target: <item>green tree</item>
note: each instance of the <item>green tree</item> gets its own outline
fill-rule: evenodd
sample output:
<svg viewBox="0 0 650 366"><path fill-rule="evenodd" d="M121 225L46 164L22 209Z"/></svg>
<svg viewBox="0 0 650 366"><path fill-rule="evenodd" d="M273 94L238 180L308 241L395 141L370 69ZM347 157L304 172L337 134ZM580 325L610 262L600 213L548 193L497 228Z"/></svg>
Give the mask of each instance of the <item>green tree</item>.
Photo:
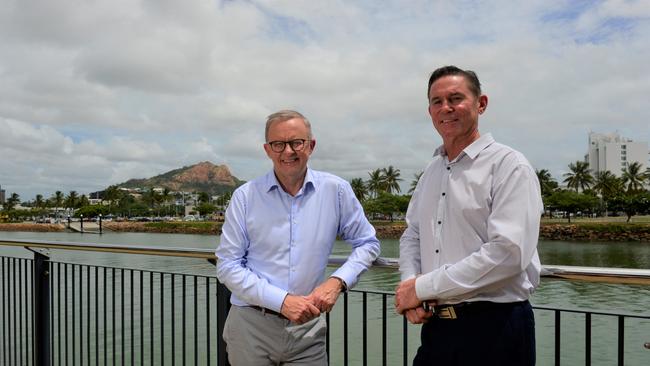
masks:
<svg viewBox="0 0 650 366"><path fill-rule="evenodd" d="M567 187L575 189L576 192L590 188L594 181L594 179L589 168L588 163L581 161L577 161L574 163L570 163L568 167L569 167L570 172L564 174L564 183L567 183Z"/></svg>
<svg viewBox="0 0 650 366"><path fill-rule="evenodd" d="M553 193L548 197L547 204L549 205L549 209L564 211L568 218L569 224L571 221L571 214L574 214L580 211L587 211L592 209L597 206L598 201L596 197L589 195L568 190L560 190Z"/></svg>
<svg viewBox="0 0 650 366"><path fill-rule="evenodd" d="M199 192L198 197L198 202L201 203L209 203L210 201L210 197L208 193L206 192Z"/></svg>
<svg viewBox="0 0 650 366"><path fill-rule="evenodd" d="M392 194L393 193L398 193L402 191L398 183L404 179L399 178L401 174L399 169L395 169L391 164L388 168L383 168L382 171L383 176L384 188L385 192Z"/></svg>
<svg viewBox="0 0 650 366"><path fill-rule="evenodd" d="M421 171L415 174L414 173L414 178L411 182L410 188L408 192L410 194L414 193L415 190L420 179L423 174L423 171Z"/></svg>
<svg viewBox="0 0 650 366"><path fill-rule="evenodd" d="M79 217L83 214L84 220L96 217L100 214L104 216L109 213L109 207L102 205L86 205L79 208L75 213L75 217Z"/></svg>
<svg viewBox="0 0 650 366"><path fill-rule="evenodd" d="M598 193L606 200L618 194L622 193L623 188L622 181L612 173L610 171L606 170L607 171L597 172L595 176L595 183L593 189Z"/></svg>
<svg viewBox="0 0 650 366"><path fill-rule="evenodd" d="M547 197L554 191L558 188L558 184L547 169L535 170L540 185L541 191L542 196Z"/></svg>
<svg viewBox="0 0 650 366"><path fill-rule="evenodd" d="M169 188L166 187L165 186L161 195L161 200L162 198L163 205L167 205L172 199L173 198L171 192Z"/></svg>
<svg viewBox="0 0 650 366"><path fill-rule="evenodd" d="M646 192L637 192L637 193L621 195L615 197L611 200L610 205L613 210L622 211L626 214L627 218L626 222L629 222L634 215L647 213L650 208L650 193Z"/></svg>
<svg viewBox="0 0 650 366"><path fill-rule="evenodd" d="M73 190L74 191L70 191L64 202L64 206L69 209L76 209L79 201L79 197L77 192Z"/></svg>
<svg viewBox="0 0 650 366"><path fill-rule="evenodd" d="M641 170L643 166L638 162L634 162L631 164L627 165L627 167L622 170L622 181L625 186L628 193L634 193L639 192L643 190L643 186L646 179L645 173Z"/></svg>
<svg viewBox="0 0 650 366"><path fill-rule="evenodd" d="M86 206L90 205L88 197L84 194L83 193L80 197L76 207L78 208Z"/></svg>
<svg viewBox="0 0 650 366"><path fill-rule="evenodd" d="M381 169L377 169L368 173L370 177L369 178L366 184L366 186L372 197L377 197L380 192L384 191L384 177Z"/></svg>
<svg viewBox="0 0 650 366"><path fill-rule="evenodd" d="M373 217L380 215L387 217L393 222L394 214L406 212L408 206L409 198L408 196L395 195L385 192L380 192L377 197L364 201L363 205L365 213Z"/></svg>
<svg viewBox="0 0 650 366"><path fill-rule="evenodd" d="M355 178L350 181L350 183L351 187L355 195L360 202L363 202L368 194L368 190L366 186L366 185L361 178Z"/></svg>
<svg viewBox="0 0 650 366"><path fill-rule="evenodd" d="M8 212L8 211L12 211L20 202L20 198L18 194L14 192L5 201L4 206L3 204L3 209Z"/></svg>
<svg viewBox="0 0 650 366"><path fill-rule="evenodd" d="M215 205L208 203L204 202L200 204L195 208L198 211L201 216L205 216L209 214L214 213L216 210L216 206L213 206Z"/></svg>
<svg viewBox="0 0 650 366"><path fill-rule="evenodd" d="M42 194L37 194L35 197L34 204L35 208L40 209L45 208L46 205Z"/></svg>
<svg viewBox="0 0 650 366"><path fill-rule="evenodd" d="M143 194L142 197L143 202L148 205L149 208L154 209L156 206L159 200L158 195L159 197L159 193L152 187Z"/></svg>
<svg viewBox="0 0 650 366"><path fill-rule="evenodd" d="M112 213L113 208L122 195L122 193L117 185L111 185L104 190L103 195L103 200L108 202L109 206L109 211L111 211Z"/></svg>

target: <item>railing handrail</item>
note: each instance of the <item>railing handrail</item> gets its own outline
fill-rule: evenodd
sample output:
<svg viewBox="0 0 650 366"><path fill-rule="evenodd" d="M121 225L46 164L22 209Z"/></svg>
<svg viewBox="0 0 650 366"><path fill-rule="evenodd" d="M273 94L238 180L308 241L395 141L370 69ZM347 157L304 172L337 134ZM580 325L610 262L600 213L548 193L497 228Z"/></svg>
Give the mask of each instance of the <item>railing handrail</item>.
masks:
<svg viewBox="0 0 650 366"><path fill-rule="evenodd" d="M124 254L129 254L152 255L182 257L200 258L210 260L216 260L216 256L214 250L193 248L163 247L136 246L126 245L87 243L56 241L30 240L4 240L0 239L0 245L5 246L11 246L27 248L41 248L46 249L69 250L83 251L106 252Z"/></svg>
<svg viewBox="0 0 650 366"><path fill-rule="evenodd" d="M28 248L34 248L64 250L103 252L122 254L157 255L162 256L184 257L205 259L209 261L216 261L217 259L214 249L187 248L173 247L162 247L142 246L107 244L56 241L34 240L10 240L0 239L0 246L10 246ZM379 257L372 266L398 269L397 259ZM331 265L342 264L347 257L334 255L329 258L328 263Z"/></svg>

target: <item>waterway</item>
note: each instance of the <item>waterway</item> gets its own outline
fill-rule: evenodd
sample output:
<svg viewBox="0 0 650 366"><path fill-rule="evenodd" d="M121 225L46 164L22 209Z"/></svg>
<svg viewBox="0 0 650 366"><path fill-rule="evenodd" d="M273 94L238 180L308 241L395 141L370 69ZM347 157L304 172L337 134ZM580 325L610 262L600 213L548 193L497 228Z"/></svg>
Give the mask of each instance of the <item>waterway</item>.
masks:
<svg viewBox="0 0 650 366"><path fill-rule="evenodd" d="M650 286L577 282L561 280L543 279L540 286L531 299L533 305L650 315ZM541 241L538 248L543 265L566 265L649 269L650 265L650 243L624 242L612 243ZM47 240L94 243L187 248L215 248L218 241L217 236L168 234L132 233L106 233L102 235L66 233L0 232L0 239ZM206 261L152 256L118 255L64 251L53 251L52 260L59 261L192 274L214 275L214 267ZM592 365L616 365L616 318L594 316ZM563 315L561 332L562 338L562 365L584 364L584 334L583 315ZM650 365L650 350L645 350L642 345L650 340L650 321L626 320L625 344L626 348L625 365ZM554 332L552 312L536 310L538 365L553 365ZM399 281L399 275L395 270L374 268L362 276L356 289L392 291ZM401 318L391 314L388 326L390 332L397 334L389 345L389 365L401 364L401 358L395 356L400 352L390 352L401 348ZM398 257L398 240L382 240L382 257ZM412 326L408 328L408 353L411 360L418 345L418 327ZM341 337L332 337L331 365L343 364L340 358L342 346ZM369 364L377 364L380 352L372 350L375 339L381 335L381 331L369 330L371 355ZM0 255L31 257L30 253L20 248L0 248ZM360 349L352 347L350 351L350 364L361 364ZM350 251L345 242L336 242L333 254L344 255ZM332 323L337 324L343 313L336 309L331 315ZM353 339L359 336L359 327L351 325L350 330ZM361 302L358 294L350 293L351 305ZM332 334L340 334L340 330L332 326ZM370 314L374 319L379 319L380 314ZM353 310L352 323L358 318ZM369 311L380 308L373 304Z"/></svg>

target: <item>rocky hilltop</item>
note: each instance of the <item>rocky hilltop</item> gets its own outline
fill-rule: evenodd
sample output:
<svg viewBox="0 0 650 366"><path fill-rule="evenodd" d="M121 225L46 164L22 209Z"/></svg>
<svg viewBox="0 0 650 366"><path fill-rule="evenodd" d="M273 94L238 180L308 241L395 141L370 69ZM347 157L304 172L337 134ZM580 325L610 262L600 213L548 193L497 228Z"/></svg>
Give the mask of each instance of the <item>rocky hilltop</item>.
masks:
<svg viewBox="0 0 650 366"><path fill-rule="evenodd" d="M230 169L225 165L216 165L210 162L206 161L197 164L170 171L154 177L143 179L132 179L124 183L118 185L119 187L130 188L153 188L158 187L167 188L172 191L182 191L191 192L195 191L206 192L210 194L219 194L232 191L245 182L240 180L231 174Z"/></svg>

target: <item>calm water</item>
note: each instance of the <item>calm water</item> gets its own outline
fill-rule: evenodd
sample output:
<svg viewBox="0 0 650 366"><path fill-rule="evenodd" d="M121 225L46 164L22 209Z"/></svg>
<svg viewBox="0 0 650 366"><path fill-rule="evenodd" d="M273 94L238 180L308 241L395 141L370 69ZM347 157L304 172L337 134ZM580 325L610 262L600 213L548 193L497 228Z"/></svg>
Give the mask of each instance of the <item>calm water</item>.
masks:
<svg viewBox="0 0 650 366"><path fill-rule="evenodd" d="M645 314L650 313L650 287L644 286L603 284L544 279L530 301L535 305L545 305L564 308L575 308ZM543 241L539 245L540 256L544 265L569 265L650 269L650 243L594 243ZM150 246L200 248L215 248L218 238L214 236L166 234L126 233L107 233L103 235L63 233L0 232L1 239L48 240ZM77 262L120 267L156 270L171 272L214 275L214 266L202 260L169 258L165 257L55 251L52 255L53 260ZM616 319L594 316L592 365L610 365L616 363ZM571 314L562 317L562 363L568 365L583 364L584 327L581 316ZM650 322L630 320L626 322L626 365L650 365L650 350L643 349L642 343L650 341ZM553 358L553 313L544 311L536 311L538 338L538 365L551 365ZM363 276L356 289L392 291L399 281L399 276L393 269L372 269ZM400 350L402 343L402 319L389 311L389 365L401 364L401 359L391 349ZM360 294L350 293L350 339L357 339L361 336L360 319ZM398 257L398 240L382 240L382 257ZM342 337L332 336L332 365L341 364ZM380 297L369 296L369 319L380 320ZM418 344L419 327L409 327L409 360L414 353ZM369 325L369 349L373 350L375 344L380 345L381 329ZM13 255L31 257L30 253L20 248L0 248L0 255ZM351 364L360 364L361 352L359 348L352 347L350 351ZM333 254L345 254L350 251L345 243L337 243ZM338 323L342 316L341 306L331 313L332 324ZM378 362L379 352L371 352L370 365ZM333 334L342 334L341 330L334 325L330 328Z"/></svg>

